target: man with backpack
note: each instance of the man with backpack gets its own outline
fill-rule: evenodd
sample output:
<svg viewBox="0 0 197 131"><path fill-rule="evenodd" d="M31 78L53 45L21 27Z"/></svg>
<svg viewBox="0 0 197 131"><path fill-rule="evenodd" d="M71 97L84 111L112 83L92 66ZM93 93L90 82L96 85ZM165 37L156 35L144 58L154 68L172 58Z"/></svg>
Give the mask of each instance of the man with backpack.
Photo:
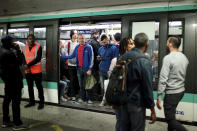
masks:
<svg viewBox="0 0 197 131"><path fill-rule="evenodd" d="M145 129L146 109L150 109L151 111L151 117L150 115L151 120L150 124L154 123L156 119L156 116L154 107L155 105L153 97L152 78L152 66L150 60L146 58L141 57L143 58L138 58L129 63L126 69L127 74L125 75L127 76L126 83L126 92L128 95L132 93L134 94L131 96L126 104L122 105L121 112L122 127L122 131L144 131ZM127 60L135 56L143 56L148 47L148 38L146 34L144 33L140 33L135 36L134 40L135 44L135 48L134 48L130 51L124 54L121 58L123 60ZM135 92L132 91L135 90Z"/></svg>

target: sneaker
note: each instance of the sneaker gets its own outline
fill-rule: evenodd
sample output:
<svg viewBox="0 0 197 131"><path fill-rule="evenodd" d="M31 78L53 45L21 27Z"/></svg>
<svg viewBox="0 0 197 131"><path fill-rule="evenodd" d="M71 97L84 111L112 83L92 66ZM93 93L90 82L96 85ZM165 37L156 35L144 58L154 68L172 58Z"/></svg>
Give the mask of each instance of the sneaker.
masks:
<svg viewBox="0 0 197 131"><path fill-rule="evenodd" d="M39 104L38 108L36 109L40 110L44 108L44 104Z"/></svg>
<svg viewBox="0 0 197 131"><path fill-rule="evenodd" d="M64 102L65 102L69 101L63 97L61 97L60 100Z"/></svg>
<svg viewBox="0 0 197 131"><path fill-rule="evenodd" d="M35 104L35 103L29 103L23 107L28 108L36 105Z"/></svg>
<svg viewBox="0 0 197 131"><path fill-rule="evenodd" d="M76 97L72 97L71 99L72 101L76 101Z"/></svg>
<svg viewBox="0 0 197 131"><path fill-rule="evenodd" d="M78 100L79 103L82 103L83 101L80 97Z"/></svg>
<svg viewBox="0 0 197 131"><path fill-rule="evenodd" d="M15 125L12 129L12 130L16 131L23 130L28 128L26 125L22 124L18 126Z"/></svg>
<svg viewBox="0 0 197 131"><path fill-rule="evenodd" d="M9 121L10 122L3 122L3 124L1 126L2 128L11 127L14 125L13 122Z"/></svg>
<svg viewBox="0 0 197 131"><path fill-rule="evenodd" d="M103 101L98 105L100 106L104 106L105 104L105 102Z"/></svg>
<svg viewBox="0 0 197 131"><path fill-rule="evenodd" d="M94 103L90 100L88 100L88 104L92 104Z"/></svg>

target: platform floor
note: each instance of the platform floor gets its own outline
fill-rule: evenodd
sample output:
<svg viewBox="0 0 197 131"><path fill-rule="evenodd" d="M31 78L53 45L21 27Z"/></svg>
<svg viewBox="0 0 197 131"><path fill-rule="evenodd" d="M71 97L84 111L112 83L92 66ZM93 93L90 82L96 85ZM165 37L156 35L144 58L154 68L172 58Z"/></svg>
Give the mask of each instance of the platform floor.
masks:
<svg viewBox="0 0 197 131"><path fill-rule="evenodd" d="M37 110L38 103L37 105L31 108L24 108L24 105L28 103L23 101L21 105L21 114L23 122L29 127L26 131L115 131L115 115L99 113L87 111L73 109L69 108L54 106L49 105L45 105L45 108L42 110ZM167 131L167 123L163 122L156 121L156 123L152 125L148 124L149 120L147 120L146 123L146 131ZM197 126L186 125L185 126L188 130L189 131L197 131ZM0 125L2 122L2 98L0 98ZM1 128L0 126L0 131L10 131L13 129L11 128ZM10 112L12 112L11 109L10 107Z"/></svg>

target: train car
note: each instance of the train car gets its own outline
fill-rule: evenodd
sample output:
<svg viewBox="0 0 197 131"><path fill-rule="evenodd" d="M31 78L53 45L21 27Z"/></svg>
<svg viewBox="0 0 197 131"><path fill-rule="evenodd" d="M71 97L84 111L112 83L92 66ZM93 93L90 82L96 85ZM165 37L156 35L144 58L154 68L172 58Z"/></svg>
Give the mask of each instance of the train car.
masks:
<svg viewBox="0 0 197 131"><path fill-rule="evenodd" d="M58 98L59 65L59 40L66 42L69 40L70 30L75 29L80 33L85 34L88 40L91 30L98 29L100 34L105 33L109 35L113 35L117 32L121 33L122 38L130 36L133 38L138 32L145 32L148 36L150 45L147 52L152 60L154 77L153 79L154 95L154 99L157 100L156 93L158 80L163 58L167 53L166 48L166 43L168 36L177 35L181 37L182 43L179 49L181 51L188 57L190 63L187 71L186 84L185 83L186 92L183 98L179 104L176 113L177 119L188 122L197 122L197 83L195 75L197 74L197 62L195 59L197 56L197 8L197 4L195 0L185 1L180 0L174 1L158 0L154 0L147 2L143 0L136 0L132 1L128 0L122 1L115 0L88 1L81 1L73 0L64 2L63 0L57 1L51 1L47 3L47 0L41 1L16 1L16 7L12 8L14 3L5 2L0 4L0 37L6 34L9 34L15 37L18 42L26 43L27 35L33 33L36 37L36 41L42 45L43 49L42 64L43 62L43 78L44 94L46 102L58 105L60 104ZM106 108L93 105L93 106L82 105L71 102L66 103L61 106L108 113L112 113L113 111L110 107ZM23 98L27 100L28 96L27 84L24 78L24 80ZM157 110L157 117L164 118L163 110ZM0 95L3 96L3 83L0 79ZM35 96L37 96L37 90L35 87ZM150 115L148 111L147 116Z"/></svg>

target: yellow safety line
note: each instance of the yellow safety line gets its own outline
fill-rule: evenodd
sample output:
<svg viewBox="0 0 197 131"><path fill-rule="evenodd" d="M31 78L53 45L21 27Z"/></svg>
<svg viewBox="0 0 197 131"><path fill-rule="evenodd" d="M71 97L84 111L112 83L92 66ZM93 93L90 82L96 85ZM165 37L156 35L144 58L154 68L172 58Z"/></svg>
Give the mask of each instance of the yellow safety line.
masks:
<svg viewBox="0 0 197 131"><path fill-rule="evenodd" d="M29 125L29 128L35 127L41 125L48 123L49 122L42 121L41 122L37 122Z"/></svg>
<svg viewBox="0 0 197 131"><path fill-rule="evenodd" d="M63 131L62 127L61 129L59 125L54 124L50 126L56 130L54 131Z"/></svg>

